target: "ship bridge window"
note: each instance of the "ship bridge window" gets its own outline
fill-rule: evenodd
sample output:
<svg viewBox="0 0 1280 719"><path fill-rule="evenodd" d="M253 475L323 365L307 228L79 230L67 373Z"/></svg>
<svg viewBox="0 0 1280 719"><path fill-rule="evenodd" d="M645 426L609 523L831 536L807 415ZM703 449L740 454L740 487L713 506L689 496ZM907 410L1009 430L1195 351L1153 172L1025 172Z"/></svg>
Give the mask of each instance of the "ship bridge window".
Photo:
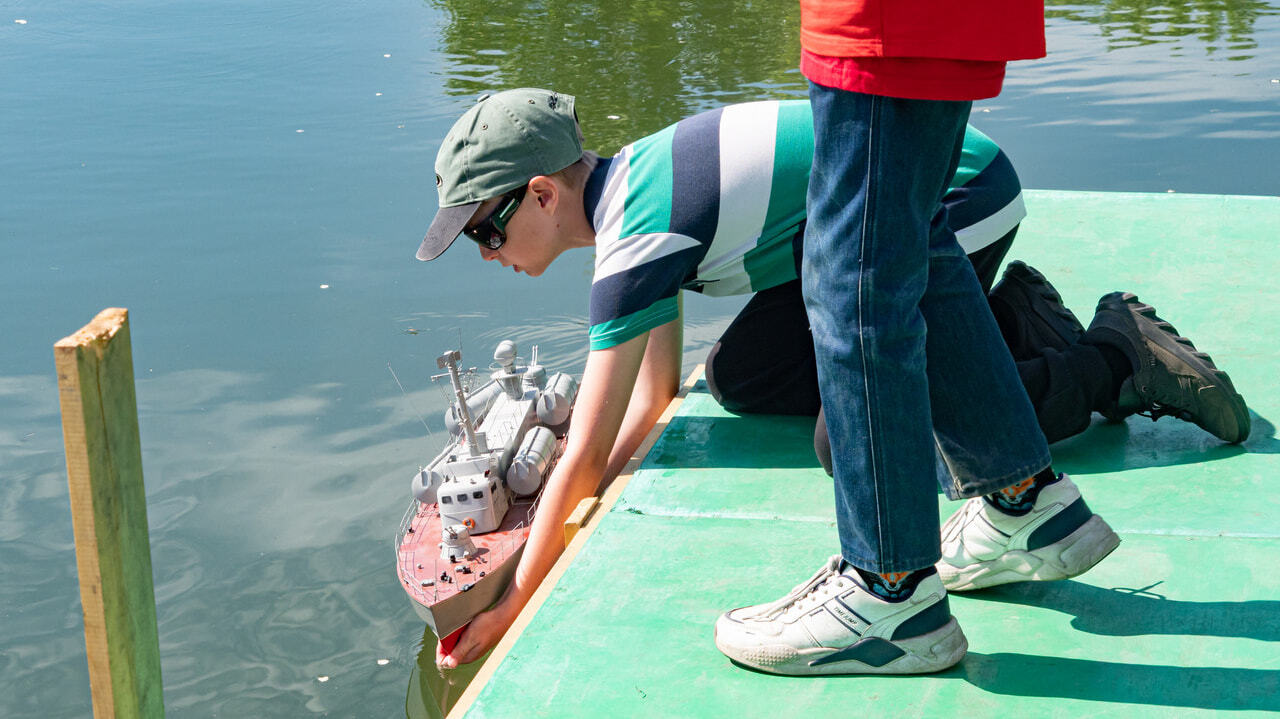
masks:
<svg viewBox="0 0 1280 719"><path fill-rule="evenodd" d="M457 498L458 502L466 502L467 500L467 495L465 493L457 495Z"/></svg>
<svg viewBox="0 0 1280 719"><path fill-rule="evenodd" d="M447 504L452 503L452 501L451 497L447 496L443 496L440 498L442 503Z"/></svg>
<svg viewBox="0 0 1280 719"><path fill-rule="evenodd" d="M482 491L474 491L471 496L475 499L482 499L484 495Z"/></svg>

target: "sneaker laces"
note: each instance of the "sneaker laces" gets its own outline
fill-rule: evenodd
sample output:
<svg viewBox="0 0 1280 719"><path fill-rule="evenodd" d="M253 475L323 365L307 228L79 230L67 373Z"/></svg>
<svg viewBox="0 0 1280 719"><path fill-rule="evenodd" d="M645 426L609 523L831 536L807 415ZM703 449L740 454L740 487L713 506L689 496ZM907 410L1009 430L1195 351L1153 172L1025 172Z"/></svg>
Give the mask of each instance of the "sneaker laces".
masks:
<svg viewBox="0 0 1280 719"><path fill-rule="evenodd" d="M1150 408L1136 411L1136 415L1143 416L1155 421L1165 416L1171 416L1186 421L1194 421L1192 413L1187 410L1157 402L1153 402Z"/></svg>
<svg viewBox="0 0 1280 719"><path fill-rule="evenodd" d="M840 571L843 560L841 556L837 554L829 558L826 564L817 571L811 578L795 587L790 593L778 600L768 605L762 606L753 619L762 620L770 619L786 614L795 609L803 608L805 602L809 599L822 587L828 584L834 579L839 580L845 577Z"/></svg>
<svg viewBox="0 0 1280 719"><path fill-rule="evenodd" d="M1197 383L1194 378L1183 375L1176 375L1178 391L1171 393L1167 391L1156 393L1145 387L1140 395L1152 392L1148 399L1149 406L1134 413L1149 418L1153 421L1165 416L1172 416L1185 421L1194 421L1194 416L1192 410L1169 403L1167 399L1185 399L1188 395L1194 396L1198 390ZM1169 389L1161 387L1161 391Z"/></svg>
<svg viewBox="0 0 1280 719"><path fill-rule="evenodd" d="M952 515L943 525L941 534L944 541L955 541L962 534L964 529L974 517L984 511L984 505L979 496L976 502L971 500L963 503L960 510Z"/></svg>

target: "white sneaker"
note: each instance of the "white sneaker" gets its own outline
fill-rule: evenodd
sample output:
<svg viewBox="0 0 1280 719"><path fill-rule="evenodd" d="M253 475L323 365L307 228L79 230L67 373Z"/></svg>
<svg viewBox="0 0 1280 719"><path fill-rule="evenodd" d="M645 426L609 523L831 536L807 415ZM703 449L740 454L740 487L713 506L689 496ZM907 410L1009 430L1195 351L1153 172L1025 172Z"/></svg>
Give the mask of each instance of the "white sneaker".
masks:
<svg viewBox="0 0 1280 719"><path fill-rule="evenodd" d="M1012 516L994 507L982 497L971 498L942 526L942 558L936 565L943 584L949 591L966 591L1012 582L1032 580L1059 580L1079 575L1097 564L1118 546L1120 539L1101 517L1092 513L1072 481L1064 473L1058 481L1041 487L1031 511L1022 516Z"/></svg>
<svg viewBox="0 0 1280 719"><path fill-rule="evenodd" d="M718 618L715 628L716 646L735 662L768 673L792 675L861 674L915 674L941 671L961 661L968 644L956 620L950 614L946 593L936 573L922 579L909 598L893 603L872 594L854 568L847 566L841 573L842 558L836 554L814 576L781 599L771 603L732 610Z"/></svg>

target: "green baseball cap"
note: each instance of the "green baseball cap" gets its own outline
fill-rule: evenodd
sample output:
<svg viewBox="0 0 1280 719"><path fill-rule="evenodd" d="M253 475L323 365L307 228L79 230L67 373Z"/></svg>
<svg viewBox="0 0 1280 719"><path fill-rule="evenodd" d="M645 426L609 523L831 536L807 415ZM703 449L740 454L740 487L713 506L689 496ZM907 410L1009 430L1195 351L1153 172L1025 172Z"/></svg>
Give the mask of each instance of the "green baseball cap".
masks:
<svg viewBox="0 0 1280 719"><path fill-rule="evenodd" d="M578 135L573 96L541 89L523 88L483 96L451 128L438 152L435 167L439 209L415 257L424 261L435 259L450 246L482 202L520 187L535 176L551 174L567 167L580 159L583 150Z"/></svg>

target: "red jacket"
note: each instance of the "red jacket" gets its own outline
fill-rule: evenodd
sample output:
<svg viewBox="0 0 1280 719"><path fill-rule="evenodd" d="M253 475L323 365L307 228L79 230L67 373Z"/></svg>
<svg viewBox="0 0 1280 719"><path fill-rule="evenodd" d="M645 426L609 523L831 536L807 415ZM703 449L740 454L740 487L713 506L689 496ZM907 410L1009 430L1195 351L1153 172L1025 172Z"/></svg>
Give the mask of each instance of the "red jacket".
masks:
<svg viewBox="0 0 1280 719"><path fill-rule="evenodd" d="M1043 0L801 0L801 46L810 53L834 57L896 57L996 61L1039 58L1045 56L1044 17Z"/></svg>
<svg viewBox="0 0 1280 719"><path fill-rule="evenodd" d="M820 85L858 92L904 98L944 100L973 100L998 95L1004 77L1004 61L1042 57L1045 53L1043 0L801 0L801 70L807 78Z"/></svg>

